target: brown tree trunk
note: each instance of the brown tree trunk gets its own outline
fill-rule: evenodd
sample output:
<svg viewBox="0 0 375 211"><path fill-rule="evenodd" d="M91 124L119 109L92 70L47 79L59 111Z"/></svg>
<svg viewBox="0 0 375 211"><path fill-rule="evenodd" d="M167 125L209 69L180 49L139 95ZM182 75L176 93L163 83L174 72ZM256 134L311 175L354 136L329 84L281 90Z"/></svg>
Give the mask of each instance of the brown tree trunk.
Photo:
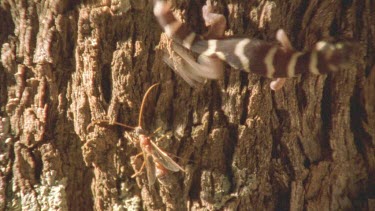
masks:
<svg viewBox="0 0 375 211"><path fill-rule="evenodd" d="M288 81L282 91L275 93L269 89L269 80L259 76L227 68L225 78L218 81L209 81L199 88L193 89L162 62L163 51L157 49L163 31L153 17L151 0L99 1L63 1L1 0L0 5L0 40L1 52L0 75L1 134L0 151L0 210L135 210L139 209L156 210L213 210L217 209L240 210L375 210L375 68L375 2L371 0L333 1L324 0L293 1L219 1L218 7L228 20L228 34L253 37L273 41L277 29L284 28L298 50L308 49L319 40L337 39L358 41L360 45L352 67L324 76L303 75ZM136 126L142 96L151 84L161 82L158 89L153 91L145 106L144 127L150 131L161 127L163 133L170 134L171 138L157 143L166 151L179 157L174 159L186 169L185 173L171 173L149 189L145 173L131 179L135 170L130 162L140 150L124 136L125 128L104 126L87 127L93 119L110 119ZM199 33L205 30L200 11L205 1L181 0L174 4L176 14Z"/></svg>

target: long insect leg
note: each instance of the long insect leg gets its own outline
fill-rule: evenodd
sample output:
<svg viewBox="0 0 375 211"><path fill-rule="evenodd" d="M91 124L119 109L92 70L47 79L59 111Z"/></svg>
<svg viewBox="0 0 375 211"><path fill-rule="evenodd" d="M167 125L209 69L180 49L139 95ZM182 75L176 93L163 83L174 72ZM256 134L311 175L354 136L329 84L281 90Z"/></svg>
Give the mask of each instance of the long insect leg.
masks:
<svg viewBox="0 0 375 211"><path fill-rule="evenodd" d="M135 158L133 159L138 159L139 156L143 155L143 152L139 153L133 157Z"/></svg>
<svg viewBox="0 0 375 211"><path fill-rule="evenodd" d="M107 120L94 120L87 126L87 130L88 130L95 125L104 123L110 125L115 125L123 127L134 130L136 128L119 122L114 121L114 122Z"/></svg>
<svg viewBox="0 0 375 211"><path fill-rule="evenodd" d="M145 166L145 162L144 161L140 169L135 172L131 177L132 178L133 178L141 174Z"/></svg>

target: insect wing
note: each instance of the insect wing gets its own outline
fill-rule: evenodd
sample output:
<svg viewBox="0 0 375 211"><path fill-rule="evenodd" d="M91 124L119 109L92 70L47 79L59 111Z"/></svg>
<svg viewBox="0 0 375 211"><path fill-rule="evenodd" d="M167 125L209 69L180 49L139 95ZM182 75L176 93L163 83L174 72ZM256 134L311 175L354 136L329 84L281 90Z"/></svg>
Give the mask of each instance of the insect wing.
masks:
<svg viewBox="0 0 375 211"><path fill-rule="evenodd" d="M179 165L162 150L152 141L151 140L151 144L153 147L153 151L152 155L155 161L162 165L167 169L171 171L177 172L181 170L182 171L184 171L184 169Z"/></svg>
<svg viewBox="0 0 375 211"><path fill-rule="evenodd" d="M153 156L152 156L149 154L142 148L143 153L144 155L144 159L146 171L148 180L149 186L151 186L155 183L156 179L156 174L155 165L153 161Z"/></svg>

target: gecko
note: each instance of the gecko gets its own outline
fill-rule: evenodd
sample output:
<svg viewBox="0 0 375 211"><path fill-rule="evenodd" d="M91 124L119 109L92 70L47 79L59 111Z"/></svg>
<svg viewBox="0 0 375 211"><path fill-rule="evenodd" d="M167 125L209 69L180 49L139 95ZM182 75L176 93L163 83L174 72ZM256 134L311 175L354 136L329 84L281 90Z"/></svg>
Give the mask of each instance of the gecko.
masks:
<svg viewBox="0 0 375 211"><path fill-rule="evenodd" d="M213 7L211 1L207 0L206 5L202 7L202 12L205 23L209 28L207 35L200 35L190 29L173 15L170 3L158 0L154 0L154 7L153 11L156 18L168 37L173 40L172 50L182 59L179 65L175 65L170 57L163 60L173 69L188 83L192 86L202 82L206 79L219 79L223 77L224 66L223 62L229 64L232 68L245 71L255 73L274 80L270 83L270 88L275 91L282 88L287 78L291 78L303 73L308 72L317 75L322 74L326 74L347 66L349 63L350 52L352 51L351 45L346 43L332 43L321 41L315 44L312 49L305 51L297 51L292 45L286 33L283 29L279 29L276 34L277 43L257 39L245 38L223 38L226 26L226 20L224 16L213 12ZM193 57L190 52L198 54L198 58Z"/></svg>

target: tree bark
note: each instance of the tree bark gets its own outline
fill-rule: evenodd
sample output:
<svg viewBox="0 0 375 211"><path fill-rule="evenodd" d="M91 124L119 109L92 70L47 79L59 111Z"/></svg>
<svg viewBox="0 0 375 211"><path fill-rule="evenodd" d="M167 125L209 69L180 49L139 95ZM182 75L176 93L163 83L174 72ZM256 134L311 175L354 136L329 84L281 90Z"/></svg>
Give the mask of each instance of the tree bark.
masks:
<svg viewBox="0 0 375 211"><path fill-rule="evenodd" d="M297 50L310 49L317 41L335 39L357 41L359 45L351 67L327 75L317 76L307 74L288 80L281 92L272 92L269 87L270 80L226 67L224 80L209 81L199 88L192 88L163 63L162 30L153 16L151 0L99 1L57 1L1 0L0 5L0 40L1 52L0 75L1 134L0 151L0 210L224 210L375 210L375 52L375 2L371 0L333 1L280 1L219 1L217 8L227 19L227 35L245 36L272 41L278 28L284 28ZM150 188L145 173L134 178L130 177L140 166L134 156L140 152L138 146L125 137L125 128L101 125L87 128L92 120L101 119L115 120L133 126L138 124L138 114L143 95L149 86L157 82L161 85L152 92L145 106L143 127L151 132L160 127L163 134L170 134L170 139L162 140L158 145L172 156L187 172L170 173ZM199 33L206 30L200 13L205 1L174 1L176 15Z"/></svg>

